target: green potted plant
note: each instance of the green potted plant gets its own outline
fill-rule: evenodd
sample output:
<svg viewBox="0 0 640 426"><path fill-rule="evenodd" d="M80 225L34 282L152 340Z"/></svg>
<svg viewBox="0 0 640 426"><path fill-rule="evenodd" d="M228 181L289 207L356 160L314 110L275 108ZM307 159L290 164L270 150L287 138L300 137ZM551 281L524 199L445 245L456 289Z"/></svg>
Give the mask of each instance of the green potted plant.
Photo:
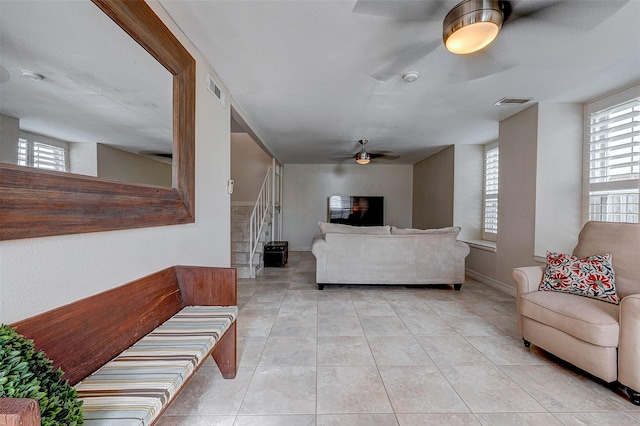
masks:
<svg viewBox="0 0 640 426"><path fill-rule="evenodd" d="M41 415L41 425L46 426L52 426L63 425L68 426L79 425L83 423L82 402L77 397L77 392L67 381L62 379L62 369L54 370L52 361L48 359L43 351L35 351L33 340L28 340L7 325L0 325L0 397L11 398L33 398L39 402Z"/></svg>

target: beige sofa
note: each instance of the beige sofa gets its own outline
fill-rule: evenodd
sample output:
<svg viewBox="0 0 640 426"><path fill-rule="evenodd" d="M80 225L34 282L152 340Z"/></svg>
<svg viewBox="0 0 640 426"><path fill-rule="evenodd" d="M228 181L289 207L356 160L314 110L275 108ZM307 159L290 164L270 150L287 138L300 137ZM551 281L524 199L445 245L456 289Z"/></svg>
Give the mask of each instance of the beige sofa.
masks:
<svg viewBox="0 0 640 426"><path fill-rule="evenodd" d="M537 291L545 269L541 266L517 268L511 273L517 285L518 328L527 346L533 344L567 361L585 371L607 382L617 381L627 388L627 392L633 404L640 405L640 325L640 224L589 222L583 227L573 254L579 258L608 253L612 253L612 265L615 272L615 283L617 295L621 301L618 305L578 295L552 291Z"/></svg>
<svg viewBox="0 0 640 426"><path fill-rule="evenodd" d="M428 230L404 229L392 228L388 226L374 227L358 227L330 224L320 222L319 224L324 236L316 238L312 244L312 252L316 258L316 282L321 290L325 284L379 284L390 285L441 284L452 285L459 290L465 278L465 258L469 252L469 245L456 240L460 228L456 227Z"/></svg>

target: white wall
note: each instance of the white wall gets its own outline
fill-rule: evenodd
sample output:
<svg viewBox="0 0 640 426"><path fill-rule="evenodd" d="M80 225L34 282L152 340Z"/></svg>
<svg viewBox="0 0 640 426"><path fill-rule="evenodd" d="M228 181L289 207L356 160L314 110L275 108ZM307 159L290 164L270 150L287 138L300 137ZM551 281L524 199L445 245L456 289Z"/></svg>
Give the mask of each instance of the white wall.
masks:
<svg viewBox="0 0 640 426"><path fill-rule="evenodd" d="M512 287L511 269L515 267L535 264L534 257L536 172L538 129L538 105L535 105L499 123L499 148L500 152L499 167L498 233L496 259L496 276L491 278Z"/></svg>
<svg viewBox="0 0 640 426"><path fill-rule="evenodd" d="M19 119L17 118L4 115L0 115L0 162L15 164L17 163L17 148L19 136Z"/></svg>
<svg viewBox="0 0 640 426"><path fill-rule="evenodd" d="M462 228L458 238L462 240L472 240L480 238L483 168L483 145L456 145L447 148L414 165L413 180L413 227L425 229L458 225Z"/></svg>
<svg viewBox="0 0 640 426"><path fill-rule="evenodd" d="M226 191L226 183L230 176L230 107L224 107L206 90L207 72L215 75L213 70L180 32L161 6L154 0L148 3L188 49L197 60L196 129L196 223L183 225L17 240L0 242L0 322L11 323L38 313L117 286L175 264L218 266L230 266L230 198Z"/></svg>
<svg viewBox="0 0 640 426"><path fill-rule="evenodd" d="M231 177L235 183L231 201L241 203L248 202L255 203L267 171L272 166L272 159L256 142L248 133L231 133Z"/></svg>
<svg viewBox="0 0 640 426"><path fill-rule="evenodd" d="M476 240L481 238L482 210L482 205L484 149L484 145L454 145L454 190L453 225L461 227L461 231L458 237L461 240Z"/></svg>
<svg viewBox="0 0 640 426"><path fill-rule="evenodd" d="M168 187L172 187L172 165L136 154L128 152L103 144L98 144L97 149L97 177L125 182L154 185Z"/></svg>
<svg viewBox="0 0 640 426"><path fill-rule="evenodd" d="M412 223L413 227L423 229L447 227L453 225L454 190L454 147L451 146L414 165L413 172L413 202Z"/></svg>
<svg viewBox="0 0 640 426"><path fill-rule="evenodd" d="M515 295L515 290L510 271L515 267L541 264L535 257L539 250L551 249L570 252L575 244L581 225L582 133L582 106L573 104L542 104L532 106L500 123L499 134L499 146L500 152L498 233L496 253L473 248L466 260L466 267L469 274Z"/></svg>
<svg viewBox="0 0 640 426"><path fill-rule="evenodd" d="M570 254L577 243L577 239L582 223L580 214L561 214L565 212L580 212L582 207L583 123L583 108L581 104L556 103L544 103L539 105L538 112L537 168L536 183L535 242L534 255L545 259L547 250Z"/></svg>
<svg viewBox="0 0 640 426"><path fill-rule="evenodd" d="M320 233L317 225L317 221L327 221L328 196L336 195L384 196L385 210L385 223L400 227L411 227L412 195L412 166L386 165L371 164L364 166L353 164L329 164L319 165L297 164L286 164L283 170L283 239L289 242L289 250L310 250L313 237Z"/></svg>
<svg viewBox="0 0 640 426"><path fill-rule="evenodd" d="M98 144L95 142L81 142L77 143L69 143L70 172L90 176L98 176Z"/></svg>

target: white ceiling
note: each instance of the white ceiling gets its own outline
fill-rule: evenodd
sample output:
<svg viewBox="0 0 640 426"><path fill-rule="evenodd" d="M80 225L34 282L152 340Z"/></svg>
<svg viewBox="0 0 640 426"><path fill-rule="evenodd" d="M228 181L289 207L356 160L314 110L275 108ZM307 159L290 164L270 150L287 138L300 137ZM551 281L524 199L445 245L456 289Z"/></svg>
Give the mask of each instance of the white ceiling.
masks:
<svg viewBox="0 0 640 426"><path fill-rule="evenodd" d="M220 75L237 106L261 140L282 163L329 163L356 152L358 139L369 138L368 151L384 150L400 156L394 164L412 164L450 144L479 144L498 139L498 122L527 106L493 106L502 97L533 97L535 102L585 102L640 81L640 0L528 0L512 1L513 13L494 43L479 53L463 56L452 55L442 46L442 20L458 0L430 1L277 1L189 1L159 0L162 5ZM400 75L414 69L422 76L414 83L403 82Z"/></svg>
<svg viewBox="0 0 640 426"><path fill-rule="evenodd" d="M172 149L172 112L173 80L171 74L97 7L88 0L58 1L22 1L0 0L0 113L20 119L20 129L70 142L98 142L137 152L144 151L170 153ZM21 77L21 70L28 70L45 76L40 82Z"/></svg>

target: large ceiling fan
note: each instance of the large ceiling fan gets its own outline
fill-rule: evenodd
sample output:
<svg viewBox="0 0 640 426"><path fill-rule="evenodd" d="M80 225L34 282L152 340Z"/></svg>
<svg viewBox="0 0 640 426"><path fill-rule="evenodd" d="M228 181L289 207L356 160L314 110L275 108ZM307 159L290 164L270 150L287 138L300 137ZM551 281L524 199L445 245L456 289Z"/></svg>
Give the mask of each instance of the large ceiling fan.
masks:
<svg viewBox="0 0 640 426"><path fill-rule="evenodd" d="M389 154L389 151L367 151L365 146L368 142L368 139L362 139L357 142L360 146L359 150L355 154L343 155L331 158L335 161L342 161L350 159L355 159L356 163L363 165L369 164L371 160L380 158L384 158L388 160L394 160L399 158L399 156Z"/></svg>
<svg viewBox="0 0 640 426"><path fill-rule="evenodd" d="M614 13L629 0L608 0L592 1L587 5L583 1L548 0L464 0L451 7L454 0L357 0L353 9L353 13L379 16L400 22L419 21L442 22L442 37L426 41L418 26L415 39L409 39L407 48L399 50L393 58L385 58L384 65L374 72L372 76L381 81L386 81L393 77L401 75L411 66L443 46L450 52L465 56L464 62L470 62L474 72L480 77L499 71L506 67L497 59L502 53L499 49L492 54L491 44L501 32L511 32L523 27L535 38L533 31L558 32L573 30L587 31ZM505 34L500 36L503 47L514 41ZM584 13L586 7L598 13Z"/></svg>

